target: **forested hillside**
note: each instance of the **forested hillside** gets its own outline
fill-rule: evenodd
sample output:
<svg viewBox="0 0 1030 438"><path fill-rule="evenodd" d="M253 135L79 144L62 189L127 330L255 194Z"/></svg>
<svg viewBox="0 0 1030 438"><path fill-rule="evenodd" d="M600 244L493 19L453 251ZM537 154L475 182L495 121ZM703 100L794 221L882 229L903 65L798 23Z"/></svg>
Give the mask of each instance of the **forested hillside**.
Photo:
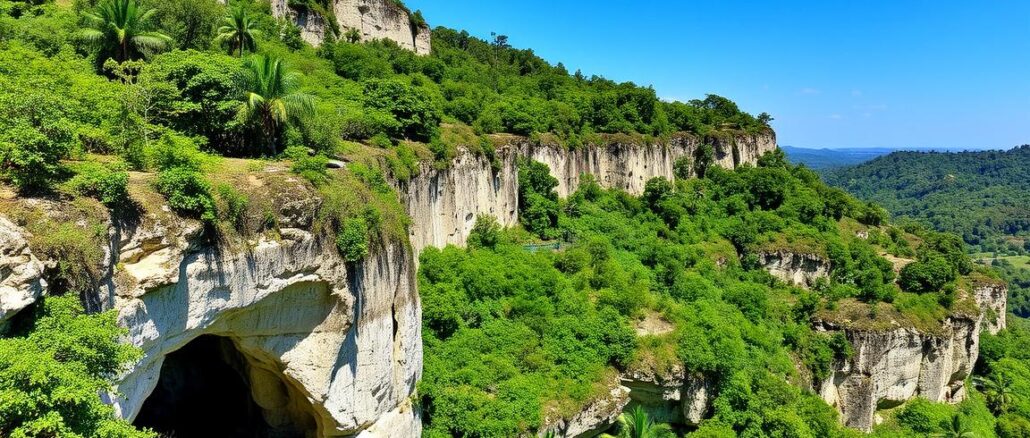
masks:
<svg viewBox="0 0 1030 438"><path fill-rule="evenodd" d="M712 416L692 436L844 436L849 433L838 425L837 414L816 396L796 388L826 379L833 365L855 354L845 337L814 331L810 322L846 312L851 324L872 329L892 324L930 329L948 314L969 305L965 293L973 267L956 237L913 228L915 235L886 224L884 212L827 186L811 170L787 165L780 152L763 157L758 167L729 172L716 167L702 172L703 179L651 180L641 198L587 183L566 201L552 193L556 183L540 165L530 164L522 172L524 199L522 230L501 231L490 217L480 217L467 248L428 249L422 256L419 280L424 303L425 375L420 390L427 436L517 436L543 426L547 418L571 415L585 403L607 394L616 375L635 371L662 374L677 366L686 367L686 375L705 376L713 386ZM995 421L979 394L957 407L914 403L875 431L883 436L914 436L945 431L955 417L966 428L984 436L992 435ZM809 254L832 261L833 270L810 291L772 277L761 264L762 255L779 251ZM571 242L558 250L531 250L521 244L543 236L563 236ZM918 259L896 273L893 264L879 254ZM860 231L871 236L868 240L855 236Z"/></svg>
<svg viewBox="0 0 1030 438"><path fill-rule="evenodd" d="M1030 250L1030 240L1023 238L1030 233L1030 146L1025 145L1005 151L962 152L958 153L922 152L896 152L856 166L827 172L828 183L844 188L859 197L883 205L897 219L913 219L939 230L958 234L977 252L1001 252Z"/></svg>
<svg viewBox="0 0 1030 438"><path fill-rule="evenodd" d="M268 393L243 385L244 431L283 425L304 429L300 436L366 435L370 422L420 418L428 437L512 437L541 433L605 396L626 372L679 373L706 389L693 422L638 410L604 430L636 438L665 432L700 437L826 437L858 435L816 391L857 354L845 332L939 334L961 321L975 327L1006 317L981 310L974 295L979 284L998 285L995 271L973 264L956 235L890 222L885 209L824 184L812 170L788 164L779 149L733 171L717 166L713 140L770 131L768 113L752 117L723 96L710 95L684 103L659 101L654 89L568 71L498 37L489 42L446 27L434 29L432 55L418 56L388 41L361 41L361 33L345 32L316 48L304 43L294 23L273 18L265 1L167 0L0 0L0 245L0 279L24 276L38 294L0 313L0 437L148 437L176 435L112 406L114 384L144 359L157 362L136 407L154 390L164 358L214 326L255 329L250 345L268 341L288 349L312 338L317 345L295 357L262 356ZM675 179L650 178L641 197L606 188L589 175L574 194L562 200L547 166L527 159L516 163L519 225L504 230L489 216L478 217L467 247L426 248L416 277L407 216L395 190L421 171L444 171L465 151L497 172L497 151L513 142L554 145L559 151L632 144L664 149L678 133L699 141L696 149L674 161ZM987 341L975 382L950 382L969 396L957 405L918 400L877 411L884 420L871 433L887 437L970 432L982 436L1020 437L1030 432L1030 368L1021 359L1030 348L1026 326L1020 324ZM320 303L271 301L269 314L231 326L225 321L254 310L229 306L261 293L283 293L288 282ZM770 265L791 255L815 265L777 276ZM310 379L276 380L281 372L317 369L316 358L331 363ZM156 230L125 252L122 233L149 226ZM376 353L382 381L355 382ZM325 266L293 268L283 258L321 262L322 248L332 254ZM398 301L367 302L377 285ZM322 2L288 2L291 8L326 11ZM236 287L260 273L268 282L242 291ZM136 332L119 325L126 301ZM396 406L331 406L381 403L388 396L402 399ZM189 293L206 281L214 285L193 302ZM153 316L147 303L182 312ZM373 343L358 327L383 331ZM329 281L311 273L323 269L336 271ZM972 365L942 378L968 377ZM361 264L383 254L384 265ZM985 174L1010 174L1001 164ZM240 270L225 271L223 255ZM973 331L960 344L976 345ZM4 283L3 294L23 292ZM182 336L156 348L164 336ZM415 389L424 352L424 375Z"/></svg>
<svg viewBox="0 0 1030 438"><path fill-rule="evenodd" d="M825 174L829 183L844 188L859 197L882 205L899 221L913 220L939 230L961 235L978 261L996 265L1010 284L1010 310L1022 316L1030 316L1030 266L1027 261L1030 250L1030 146L1024 145L1007 151L945 153L933 152L896 152L857 166L829 171Z"/></svg>

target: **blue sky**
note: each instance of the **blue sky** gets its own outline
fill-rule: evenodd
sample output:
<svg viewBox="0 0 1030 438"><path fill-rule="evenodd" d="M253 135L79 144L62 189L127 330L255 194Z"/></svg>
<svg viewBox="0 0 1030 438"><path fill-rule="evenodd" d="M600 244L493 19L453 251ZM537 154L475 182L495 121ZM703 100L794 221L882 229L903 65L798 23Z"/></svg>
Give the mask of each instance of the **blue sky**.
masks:
<svg viewBox="0 0 1030 438"><path fill-rule="evenodd" d="M654 87L661 98L686 100L712 93L728 96L750 113L770 112L780 144L808 147L889 147L1006 148L1030 142L1030 0L933 1L913 0L871 1L592 1L528 0L497 2L462 0L406 0L409 7L422 10L430 24L467 30L474 35L487 38L491 31L508 35L513 46L531 49L553 63L562 62L571 70Z"/></svg>

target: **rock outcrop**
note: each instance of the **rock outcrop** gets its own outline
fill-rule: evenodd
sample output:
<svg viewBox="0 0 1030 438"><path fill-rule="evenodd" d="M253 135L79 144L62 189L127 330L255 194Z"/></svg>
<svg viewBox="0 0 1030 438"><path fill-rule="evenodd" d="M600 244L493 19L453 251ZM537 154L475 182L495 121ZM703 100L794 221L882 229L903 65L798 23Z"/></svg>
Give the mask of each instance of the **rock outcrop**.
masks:
<svg viewBox="0 0 1030 438"><path fill-rule="evenodd" d="M642 406L656 422L684 425L698 425L706 414L713 395L708 380L687 375L682 368L677 368L660 374L650 370L629 370L622 374L614 384L608 395L588 403L580 412L570 418L545 421L540 433L541 437L548 431L553 431L557 437L566 438L595 436L613 426L621 413L631 406Z"/></svg>
<svg viewBox="0 0 1030 438"><path fill-rule="evenodd" d="M317 437L358 436L369 438L420 435L421 422L410 400L422 371L421 310L416 288L413 253L407 242L383 240L361 262L345 262L331 237L312 230L321 199L308 185L281 170L268 172L276 177L273 207L278 229L247 238L236 237L217 244L205 238L200 222L180 218L156 206L134 221L107 223L110 239L103 286L94 301L117 312L119 323L128 329L127 341L141 348L145 356L116 380L116 393L106 397L120 417L134 420L163 379L166 357L201 339L215 339L234 355L234 368L242 377L259 414L276 435ZM0 218L0 267L12 266L2 271L4 313L29 303L41 285L37 261L27 251L23 235L5 219Z"/></svg>
<svg viewBox="0 0 1030 438"><path fill-rule="evenodd" d="M805 287L811 287L817 279L828 277L830 270L830 263L817 255L785 251L761 252L758 257L761 264L770 274L789 284Z"/></svg>
<svg viewBox="0 0 1030 438"><path fill-rule="evenodd" d="M333 33L333 26L325 20L335 18L339 34L335 39L343 39L348 30L354 29L360 32L362 42L381 39L392 41L402 48L412 51L420 55L428 55L431 50L431 30L427 24L416 22L411 13L398 2L394 0L328 0L328 7L333 14L324 14L304 7L295 8L290 6L288 0L272 0L271 5L274 17L290 19L300 30L301 38L313 45L320 45L325 39L326 32Z"/></svg>
<svg viewBox="0 0 1030 438"><path fill-rule="evenodd" d="M995 281L977 281L973 286L972 294L983 315L983 325L985 330L992 334L996 334L1000 331L1006 329L1007 301L1007 295L1008 291L1007 287L1004 283Z"/></svg>
<svg viewBox="0 0 1030 438"><path fill-rule="evenodd" d="M647 180L657 176L674 179L674 164L679 157L692 156L699 146L705 143L714 144L716 164L731 169L746 163L754 164L761 155L776 148L775 135L771 133L721 138L676 137L667 144L642 145L617 143L609 146L590 146L569 150L557 145L541 145L518 141L499 147L495 153L499 168L495 170L488 159L466 152L459 154L447 168L438 170L427 164L422 166L419 175L404 183L397 184L407 211L411 218L410 240L417 252L428 246L463 245L479 214L493 215L503 227L517 224L518 198L517 165L520 159L531 159L547 164L558 183L557 193L565 198L577 189L583 175L592 174L602 186L621 189L634 194L642 193Z"/></svg>
<svg viewBox="0 0 1030 438"><path fill-rule="evenodd" d="M29 247L27 232L5 218L0 217L0 327L11 316L20 310L33 303L43 292L47 283L42 278L44 266L32 253Z"/></svg>
<svg viewBox="0 0 1030 438"><path fill-rule="evenodd" d="M845 425L862 430L870 430L875 423L875 414L878 409L893 407L916 397L922 397L932 401L954 403L961 401L966 397L965 381L972 371L978 355L980 319L953 315L945 320L940 333L930 334L910 328L899 328L892 330L861 330L843 329L830 324L818 324L817 329L831 331L843 330L854 350L854 356L836 367L829 378L823 381L818 393L829 404L837 408Z"/></svg>

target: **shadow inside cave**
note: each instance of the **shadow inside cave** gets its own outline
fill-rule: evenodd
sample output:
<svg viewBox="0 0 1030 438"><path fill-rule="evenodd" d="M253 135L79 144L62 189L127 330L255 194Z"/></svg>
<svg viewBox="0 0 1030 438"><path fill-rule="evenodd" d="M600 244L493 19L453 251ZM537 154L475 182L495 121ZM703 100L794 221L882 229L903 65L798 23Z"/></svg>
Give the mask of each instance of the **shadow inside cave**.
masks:
<svg viewBox="0 0 1030 438"><path fill-rule="evenodd" d="M255 365L239 350L231 339L212 335L203 335L165 357L158 384L144 403L134 422L135 426L150 428L164 437L187 438L223 437L228 438L301 438L314 435L315 425L311 413L297 407L297 403L291 403L283 382L263 380L258 387L252 387Z"/></svg>

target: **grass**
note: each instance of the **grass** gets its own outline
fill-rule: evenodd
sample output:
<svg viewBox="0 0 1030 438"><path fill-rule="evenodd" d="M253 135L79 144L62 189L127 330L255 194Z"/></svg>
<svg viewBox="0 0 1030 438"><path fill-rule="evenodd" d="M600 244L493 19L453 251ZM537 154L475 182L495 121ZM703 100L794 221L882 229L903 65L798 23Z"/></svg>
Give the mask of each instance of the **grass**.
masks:
<svg viewBox="0 0 1030 438"><path fill-rule="evenodd" d="M978 253L971 256L977 261L986 264L990 264L994 259L1007 261L1017 268L1022 269L1030 269L1030 255L1000 256L994 257L992 253Z"/></svg>

